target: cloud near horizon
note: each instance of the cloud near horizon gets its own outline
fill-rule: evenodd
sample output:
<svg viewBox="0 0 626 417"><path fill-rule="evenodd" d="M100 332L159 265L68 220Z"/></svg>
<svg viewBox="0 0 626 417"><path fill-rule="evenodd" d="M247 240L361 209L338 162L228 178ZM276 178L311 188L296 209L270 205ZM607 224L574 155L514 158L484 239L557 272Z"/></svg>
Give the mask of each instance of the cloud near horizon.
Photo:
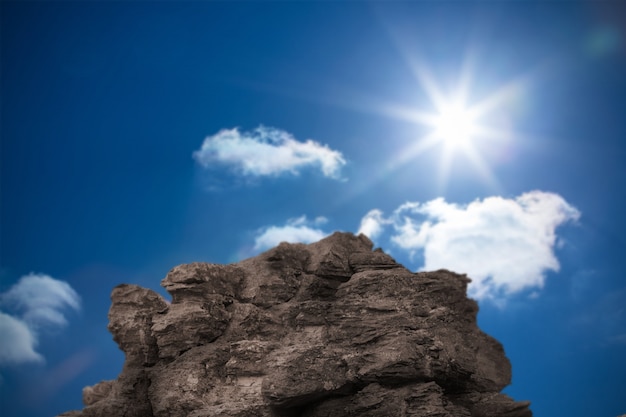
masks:
<svg viewBox="0 0 626 417"><path fill-rule="evenodd" d="M217 164L227 165L234 169L239 175L256 177L267 176L276 176L286 173L298 175L302 169L312 167L319 168L324 176L335 179L341 179L340 170L347 163L341 152L337 151L310 139L303 142L298 141L286 131L274 128L261 126L251 131L240 132L238 128L230 129L223 129L214 135L206 137L201 148L193 153L193 157L204 169Z"/></svg>
<svg viewBox="0 0 626 417"><path fill-rule="evenodd" d="M560 266L553 249L557 243L556 228L564 223L577 220L581 213L557 194L538 191L532 191L511 199L496 196L474 201L465 205L447 203L442 197L424 203L408 202L397 208L390 217L385 218L381 210L372 210L363 217L359 231L374 240L381 236L384 230L391 228L390 243L414 256L418 251L423 254L424 264L420 270L435 270L443 268L466 274L472 279L468 292L475 299L497 299L528 289L543 287L546 271L558 271Z"/></svg>
<svg viewBox="0 0 626 417"><path fill-rule="evenodd" d="M255 240L254 251L260 251L265 250L276 246L282 242L297 243L310 243L315 242L331 234L320 229L319 226L327 222L327 218L319 217L310 222L304 215L300 217L289 219L284 226L270 226L264 227L258 230Z"/></svg>
<svg viewBox="0 0 626 417"><path fill-rule="evenodd" d="M43 356L36 351L40 332L44 330L67 326L67 320L63 311L68 309L79 311L81 306L80 297L68 283L43 274L31 274L24 276L6 292L0 294L0 325L0 365L30 362L44 362Z"/></svg>

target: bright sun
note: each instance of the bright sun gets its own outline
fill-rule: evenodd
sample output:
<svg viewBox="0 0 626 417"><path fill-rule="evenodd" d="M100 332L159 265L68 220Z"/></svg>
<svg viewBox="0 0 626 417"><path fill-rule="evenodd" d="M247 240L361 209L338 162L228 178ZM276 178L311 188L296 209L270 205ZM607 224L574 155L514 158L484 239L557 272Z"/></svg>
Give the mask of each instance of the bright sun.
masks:
<svg viewBox="0 0 626 417"><path fill-rule="evenodd" d="M432 149L441 148L437 175L439 187L444 189L450 174L455 166L464 167L463 159L468 161L485 182L497 189L499 183L489 168L488 161L482 154L492 157L504 152L508 142L520 136L512 130L511 118L507 111L522 101L526 81L524 77L510 81L478 101L471 100L471 87L472 73L469 65L463 65L457 86L446 94L424 65L415 62L413 66L417 80L425 98L430 102L431 109L426 111L388 103L382 105L378 111L395 118L408 121L426 127L424 136L418 138L396 153L390 166L392 170L412 161L418 156Z"/></svg>
<svg viewBox="0 0 626 417"><path fill-rule="evenodd" d="M461 104L456 103L443 106L433 123L435 130L435 135L442 141L446 147L453 150L460 147L465 147L471 144L472 136L476 134L477 128L476 122L470 110Z"/></svg>

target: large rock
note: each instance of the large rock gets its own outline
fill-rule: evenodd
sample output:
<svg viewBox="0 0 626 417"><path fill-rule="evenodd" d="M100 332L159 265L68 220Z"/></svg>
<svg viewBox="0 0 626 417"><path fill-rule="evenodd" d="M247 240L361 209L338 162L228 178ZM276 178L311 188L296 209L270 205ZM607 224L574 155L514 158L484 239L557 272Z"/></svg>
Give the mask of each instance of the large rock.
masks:
<svg viewBox="0 0 626 417"><path fill-rule="evenodd" d="M256 257L229 266L197 263L175 267L161 283L173 297L170 304L152 291L126 284L113 289L109 329L127 358L118 380L105 381L83 390L85 409L64 415L87 417L337 417L352 416L375 417L530 417L529 402L516 402L500 392L511 380L511 368L500 343L478 329L476 322L477 304L466 297L467 277L445 270L413 274L380 250L374 250L368 237L338 233L310 245L285 243Z"/></svg>

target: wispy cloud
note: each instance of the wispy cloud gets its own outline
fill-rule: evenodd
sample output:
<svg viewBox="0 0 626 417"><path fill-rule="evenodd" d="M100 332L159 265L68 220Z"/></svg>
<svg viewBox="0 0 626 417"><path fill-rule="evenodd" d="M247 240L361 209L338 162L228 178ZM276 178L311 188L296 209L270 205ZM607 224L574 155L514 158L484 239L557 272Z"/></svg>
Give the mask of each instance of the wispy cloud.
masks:
<svg viewBox="0 0 626 417"><path fill-rule="evenodd" d="M253 177L268 176L276 176L286 173L298 175L302 169L312 167L320 169L324 176L335 179L341 179L340 170L346 163L342 153L318 142L309 139L303 142L298 141L290 134L282 130L268 127L261 126L254 130L247 132L240 132L238 128L230 129L224 129L205 139L200 149L193 153L193 158L205 168L220 164L231 167L240 175Z"/></svg>
<svg viewBox="0 0 626 417"><path fill-rule="evenodd" d="M319 226L327 222L327 218L319 217L310 222L305 216L300 216L302 217L290 219L282 226L268 226L260 229L257 234L255 241L254 250L259 251L271 248L282 242L297 243L309 243L317 241L331 234L320 229Z"/></svg>
<svg viewBox="0 0 626 417"><path fill-rule="evenodd" d="M0 295L0 308L6 312L0 312L0 364L16 364L26 362L42 362L45 358L35 350L38 344L38 337L41 331L46 329L66 326L67 322L64 311L69 309L78 311L80 307L80 297L68 283L43 274L30 274L23 277L7 291Z"/></svg>
<svg viewBox="0 0 626 417"><path fill-rule="evenodd" d="M24 321L7 314L0 312L0 334L3 338L0 342L0 364L31 362L43 362L43 357L34 350L38 341L35 334Z"/></svg>
<svg viewBox="0 0 626 417"><path fill-rule="evenodd" d="M490 197L464 205L449 203L440 198L425 203L409 202L402 205L387 219L379 210L372 210L362 219L360 231L376 239L386 227L391 227L390 242L411 254L422 253L424 260L423 270L433 270L444 268L467 274L473 280L469 288L470 295L478 299L496 299L528 289L543 287L546 271L559 271L559 263L554 253L554 248L557 243L556 228L565 222L577 220L581 213L557 194L538 191L533 191L512 199L500 197Z"/></svg>

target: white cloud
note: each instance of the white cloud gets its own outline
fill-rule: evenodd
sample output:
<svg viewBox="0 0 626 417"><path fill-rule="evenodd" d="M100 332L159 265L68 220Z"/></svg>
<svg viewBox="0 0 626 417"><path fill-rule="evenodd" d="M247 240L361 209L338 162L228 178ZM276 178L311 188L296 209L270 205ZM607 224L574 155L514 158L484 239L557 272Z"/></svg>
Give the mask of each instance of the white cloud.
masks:
<svg viewBox="0 0 626 417"><path fill-rule="evenodd" d="M396 209L390 218L384 219L381 212L371 211L362 219L361 229L376 236L381 233L382 225L391 224L393 231L390 239L395 245L411 254L423 251L424 261L423 270L433 270L444 268L467 274L473 280L469 288L470 295L478 299L490 298L495 299L527 289L542 288L547 270L559 271L559 264L554 252L556 241L556 228L565 222L578 219L581 214L560 196L552 193L533 191L513 199L490 197L464 205L447 203L442 197L425 203L413 202L406 203Z"/></svg>
<svg viewBox="0 0 626 417"><path fill-rule="evenodd" d="M288 220L284 226L269 226L260 229L255 240L254 250L265 250L273 247L282 242L297 243L309 243L316 242L330 234L316 227L328 221L323 217L318 217L313 221L308 221L305 215L300 217Z"/></svg>
<svg viewBox="0 0 626 417"><path fill-rule="evenodd" d="M231 129L224 129L205 139L200 149L193 153L194 160L206 168L218 162L232 167L241 174L247 176L275 176L285 173L298 174L303 167L318 167L325 176L336 179L340 179L340 170L346 163L342 153L310 139L300 143L289 133L279 129L261 126L250 132L240 132L237 128Z"/></svg>
<svg viewBox="0 0 626 417"><path fill-rule="evenodd" d="M0 335L2 335L2 340L0 343L0 364L11 363L36 362L43 362L43 357L34 350L37 343L37 337L24 321L0 312Z"/></svg>
<svg viewBox="0 0 626 417"><path fill-rule="evenodd" d="M376 239L380 234L382 232L385 225L390 223L388 220L384 219L382 210L375 209L371 210L362 218L360 226L357 234L364 234L371 239Z"/></svg>
<svg viewBox="0 0 626 417"><path fill-rule="evenodd" d="M67 325L67 320L63 311L67 309L80 310L80 297L69 284L42 274L30 274L23 277L5 293L0 294L0 306L4 310L11 310L13 314L0 313L0 364L7 363L38 362L43 361L43 357L35 351L38 341L38 335L40 330L53 327L61 327Z"/></svg>

